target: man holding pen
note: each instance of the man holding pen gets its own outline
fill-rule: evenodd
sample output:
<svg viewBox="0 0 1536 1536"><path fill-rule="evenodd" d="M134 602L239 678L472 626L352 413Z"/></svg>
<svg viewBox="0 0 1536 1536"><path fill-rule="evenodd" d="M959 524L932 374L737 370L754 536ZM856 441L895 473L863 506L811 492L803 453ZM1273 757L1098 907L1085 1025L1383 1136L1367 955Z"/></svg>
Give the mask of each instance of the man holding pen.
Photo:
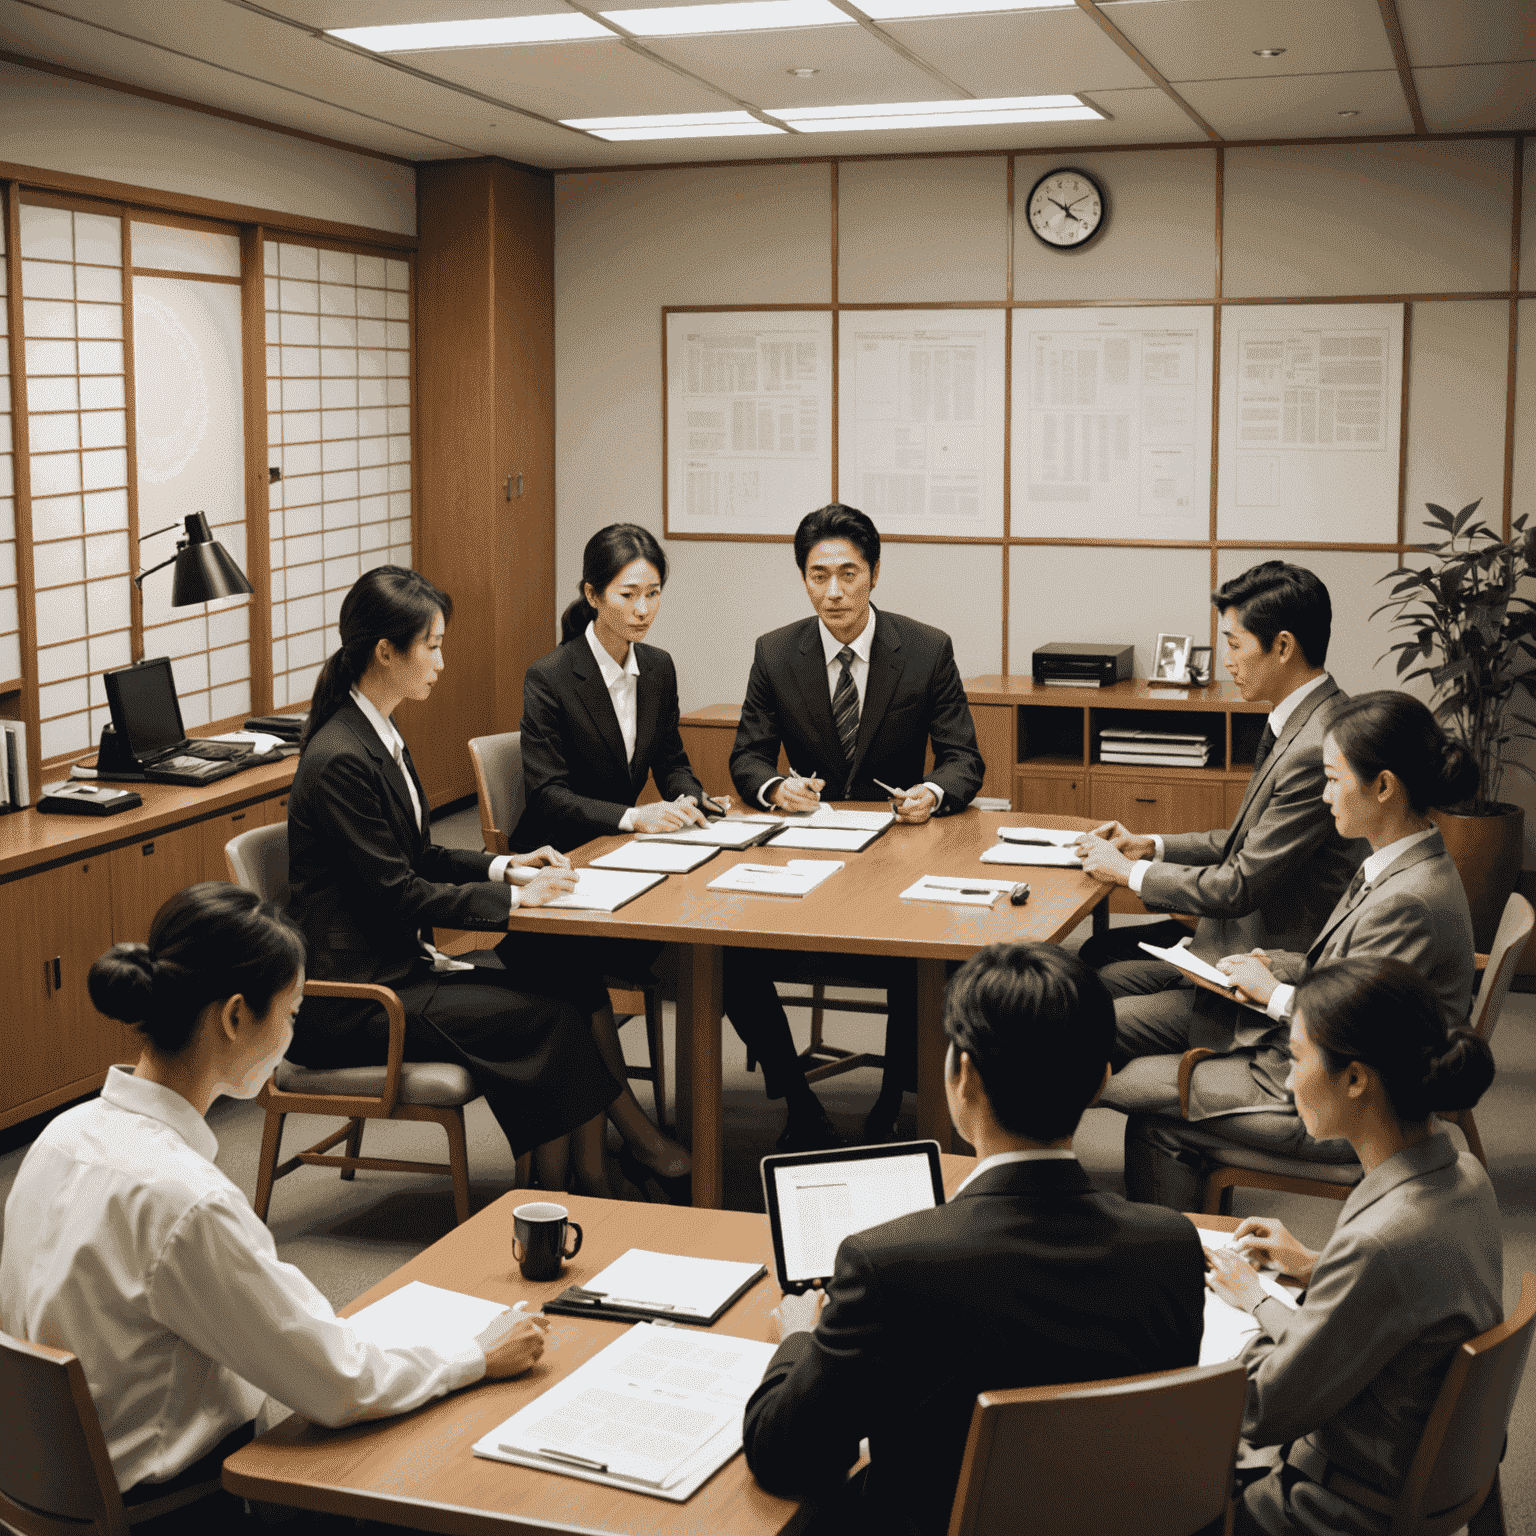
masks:
<svg viewBox="0 0 1536 1536"><path fill-rule="evenodd" d="M899 821L914 825L965 808L981 787L984 769L964 688L947 634L909 618L876 609L870 599L880 571L880 536L871 520L857 509L835 503L806 515L795 534L795 554L815 615L759 637L731 760L732 779L747 805L790 812L813 812L822 801L889 801ZM887 990L889 998L885 1083L864 1127L867 1139L883 1139L891 1133L904 1089L915 1085L915 981L910 960L735 949L726 952L723 1000L734 1028L763 1065L768 1096L787 1098L789 1115L779 1148L792 1151L836 1144L838 1137L804 1078L774 981L811 980L830 973ZM787 776L777 769L781 746L791 768ZM926 749L931 740L935 763L925 772Z"/></svg>

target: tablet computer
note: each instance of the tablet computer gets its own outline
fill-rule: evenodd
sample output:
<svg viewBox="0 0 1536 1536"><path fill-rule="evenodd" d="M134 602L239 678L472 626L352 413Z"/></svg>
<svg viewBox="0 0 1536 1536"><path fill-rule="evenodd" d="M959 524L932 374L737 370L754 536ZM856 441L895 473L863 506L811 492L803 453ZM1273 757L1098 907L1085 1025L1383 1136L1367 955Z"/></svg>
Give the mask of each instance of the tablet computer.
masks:
<svg viewBox="0 0 1536 1536"><path fill-rule="evenodd" d="M771 1223L777 1278L784 1293L801 1293L831 1278L837 1249L844 1237L916 1211L935 1208L945 1202L938 1142L924 1140L812 1152L769 1155L761 1163L766 1209Z"/></svg>

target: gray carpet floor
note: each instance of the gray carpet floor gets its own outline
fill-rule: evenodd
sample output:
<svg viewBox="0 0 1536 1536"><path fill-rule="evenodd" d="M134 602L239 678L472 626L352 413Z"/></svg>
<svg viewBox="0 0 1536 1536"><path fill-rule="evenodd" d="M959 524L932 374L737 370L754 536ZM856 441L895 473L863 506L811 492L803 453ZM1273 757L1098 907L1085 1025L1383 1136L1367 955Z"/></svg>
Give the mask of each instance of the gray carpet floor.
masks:
<svg viewBox="0 0 1536 1536"><path fill-rule="evenodd" d="M454 1217L448 1179L362 1171L350 1183L325 1170L303 1168L276 1186L269 1219L282 1258L299 1266L337 1307L350 1300L449 1230ZM1521 1274L1536 1270L1536 995L1511 995L1494 1041L1500 1076L1476 1113L1503 1217L1506 1307L1518 1297ZM746 1074L743 1047L727 1025L723 1030L726 1205L736 1210L763 1210L758 1164L782 1127L782 1108L763 1099L761 1074ZM1536 1536L1536 1366L1532 1366L1515 1410L1503 1472L1509 1536ZM514 1161L483 1099L466 1110L474 1208L478 1209L515 1187ZM221 1147L216 1161L248 1193L253 1192L263 1116L253 1104L220 1100L208 1117ZM1309 1246L1324 1245L1339 1207L1332 1201L1236 1190L1233 1213L1277 1215ZM1121 1115L1094 1108L1085 1115L1074 1144L1084 1167L1104 1186L1122 1190ZM824 1081L817 1090L834 1124L857 1140L863 1116L879 1087L877 1073L867 1068ZM435 1126L400 1124L371 1128L364 1150L380 1156L439 1160L445 1149ZM880 1049L884 1020L856 1014L829 1014L826 1038L853 1048ZM38 1123L0 1133L0 1203L5 1199ZM479 848L479 825L474 808L434 821L434 834L440 842ZM285 1147L306 1146L337 1122L294 1116L289 1119ZM646 1050L643 1027L637 1020L621 1032L627 1058L642 1065ZM666 1005L668 1063L675 1061L672 1006ZM808 1014L804 1009L790 1012L799 1040L806 1038ZM643 1106L653 1111L649 1083L634 1084ZM911 1096L897 1131L913 1131ZM1067 941L1071 948L1087 936L1086 924Z"/></svg>

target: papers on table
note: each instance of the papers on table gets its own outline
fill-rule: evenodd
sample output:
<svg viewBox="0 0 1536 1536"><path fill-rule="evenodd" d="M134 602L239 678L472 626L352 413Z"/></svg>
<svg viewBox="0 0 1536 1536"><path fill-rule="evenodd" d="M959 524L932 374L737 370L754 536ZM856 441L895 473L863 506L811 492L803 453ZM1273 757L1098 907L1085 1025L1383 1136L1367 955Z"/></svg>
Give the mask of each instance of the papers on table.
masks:
<svg viewBox="0 0 1536 1536"><path fill-rule="evenodd" d="M1014 882L977 878L930 877L926 876L900 893L900 899L966 905L991 906L998 898L1011 890Z"/></svg>
<svg viewBox="0 0 1536 1536"><path fill-rule="evenodd" d="M636 1248L629 1250L583 1286L570 1287L559 1295L560 1311L579 1314L583 1309L600 1313L603 1308L656 1313L663 1318L708 1323L716 1319L767 1272L763 1264L675 1255Z"/></svg>
<svg viewBox="0 0 1536 1536"><path fill-rule="evenodd" d="M839 809L828 805L820 805L816 811L805 816L785 817L787 824L814 828L846 830L883 831L894 823L896 819L893 813L886 811L859 811Z"/></svg>
<svg viewBox="0 0 1536 1536"><path fill-rule="evenodd" d="M854 852L861 851L881 835L879 831L825 827L812 824L790 824L778 831L770 840L770 846L777 848L789 848L809 850Z"/></svg>
<svg viewBox="0 0 1536 1536"><path fill-rule="evenodd" d="M1082 834L1078 832L1027 826L998 827L999 843L983 852L980 860L984 863L1049 867L1080 868L1080 862L1075 851L1077 841Z"/></svg>
<svg viewBox="0 0 1536 1536"><path fill-rule="evenodd" d="M1259 1324L1252 1315L1233 1307L1207 1288L1205 1295L1204 1324L1199 1362L1201 1366L1221 1363L1235 1358L1253 1335L1259 1331ZM1294 1311L1298 1307L1297 1298L1269 1275L1259 1274L1259 1280L1267 1293ZM1207 1227L1195 1220L1194 1224L1209 1248L1227 1247L1232 1233L1225 1230Z"/></svg>
<svg viewBox="0 0 1536 1536"><path fill-rule="evenodd" d="M739 863L726 870L708 885L708 890L801 897L807 894L835 872L844 868L843 861L801 859L788 861L784 866Z"/></svg>
<svg viewBox="0 0 1536 1536"><path fill-rule="evenodd" d="M619 848L592 860L588 867L597 869L675 873L687 873L715 856L717 849L710 847L696 847L664 842L640 842L632 840Z"/></svg>
<svg viewBox="0 0 1536 1536"><path fill-rule="evenodd" d="M562 895L544 904L544 909L587 910L613 912L663 880L665 876L659 873L634 872L586 867L575 871L578 881L576 890Z"/></svg>
<svg viewBox="0 0 1536 1536"><path fill-rule="evenodd" d="M475 1339L487 1328L503 1318L509 1328L518 1316L503 1304L413 1280L344 1320L362 1340L385 1348L426 1345L447 1352L461 1352L468 1340Z"/></svg>
<svg viewBox="0 0 1536 1536"><path fill-rule="evenodd" d="M636 841L672 843L719 848L740 849L764 841L780 823L778 818L732 817L713 821L703 827L692 825L670 832L636 834Z"/></svg>
<svg viewBox="0 0 1536 1536"><path fill-rule="evenodd" d="M765 1342L639 1323L472 1446L475 1455L542 1469L682 1502L741 1448L743 1410L776 1347Z"/></svg>

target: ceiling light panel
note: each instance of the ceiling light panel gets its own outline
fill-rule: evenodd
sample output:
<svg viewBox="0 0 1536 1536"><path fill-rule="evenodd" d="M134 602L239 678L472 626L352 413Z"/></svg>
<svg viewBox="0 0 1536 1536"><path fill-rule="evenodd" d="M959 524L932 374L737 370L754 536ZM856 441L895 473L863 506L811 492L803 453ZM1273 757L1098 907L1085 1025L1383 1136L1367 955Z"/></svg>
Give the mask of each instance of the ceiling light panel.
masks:
<svg viewBox="0 0 1536 1536"><path fill-rule="evenodd" d="M668 37L734 32L766 31L839 25L854 26L854 20L826 0L740 0L736 3L664 6L606 11L601 14L634 35L644 37Z"/></svg>
<svg viewBox="0 0 1536 1536"><path fill-rule="evenodd" d="M417 52L464 48L481 48L612 36L611 32L595 20L575 12L555 14L337 29L327 34L379 53Z"/></svg>
<svg viewBox="0 0 1536 1536"><path fill-rule="evenodd" d="M611 142L623 142L651 140L741 137L764 135L785 135L787 131L751 119L747 123L709 125L607 128L588 130L596 137Z"/></svg>
<svg viewBox="0 0 1536 1536"><path fill-rule="evenodd" d="M958 108L942 113L903 113L876 117L854 116L810 118L797 120L793 126L799 133L849 132L883 130L941 128L1029 123L1100 120L1100 114L1087 107L1045 109L1033 111L987 112Z"/></svg>
<svg viewBox="0 0 1536 1536"><path fill-rule="evenodd" d="M1074 8L1077 0L871 0L868 4L860 3L859 8L874 20L941 17L958 15Z"/></svg>
<svg viewBox="0 0 1536 1536"><path fill-rule="evenodd" d="M787 121L815 118L874 118L896 115L949 115L959 111L979 112L991 116L1003 113L1038 115L1050 110L1079 109L1089 117L1102 116L1073 95L1053 95L1005 98L948 100L820 107L764 108L768 115ZM1052 120L1074 120L1055 116Z"/></svg>
<svg viewBox="0 0 1536 1536"><path fill-rule="evenodd" d="M683 127L758 123L757 119L744 110L713 113L659 114L597 117L563 120L566 126L591 131L611 129Z"/></svg>

